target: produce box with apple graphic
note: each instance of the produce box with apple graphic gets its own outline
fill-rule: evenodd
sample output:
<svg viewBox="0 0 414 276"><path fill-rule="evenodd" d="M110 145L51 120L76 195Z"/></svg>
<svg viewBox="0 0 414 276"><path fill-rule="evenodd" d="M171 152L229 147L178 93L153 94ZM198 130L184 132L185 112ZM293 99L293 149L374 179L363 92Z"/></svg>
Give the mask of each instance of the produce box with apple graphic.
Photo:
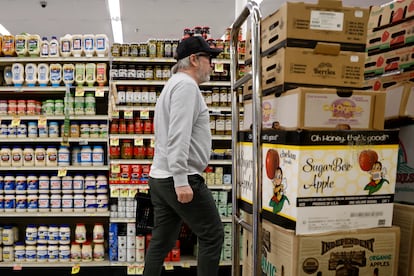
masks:
<svg viewBox="0 0 414 276"><path fill-rule="evenodd" d="M372 6L370 10L368 25L368 30L376 31L382 28L388 27L392 25L398 24L414 17L414 0L394 0L382 5Z"/></svg>
<svg viewBox="0 0 414 276"><path fill-rule="evenodd" d="M391 226L396 178L398 153L398 130L370 131L353 131L349 130L335 131L308 131L304 130L290 131L278 131L264 131L262 135L262 154L263 158L262 175L262 199L263 217L274 223L287 228L295 229L297 234L319 233L349 229L359 229Z"/></svg>

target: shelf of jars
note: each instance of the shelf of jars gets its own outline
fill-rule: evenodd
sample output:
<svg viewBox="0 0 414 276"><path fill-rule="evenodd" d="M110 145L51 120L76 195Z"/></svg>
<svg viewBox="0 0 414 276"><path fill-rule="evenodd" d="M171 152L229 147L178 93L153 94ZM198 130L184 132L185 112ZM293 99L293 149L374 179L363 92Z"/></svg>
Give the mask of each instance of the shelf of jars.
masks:
<svg viewBox="0 0 414 276"><path fill-rule="evenodd" d="M76 57L72 56L66 57L30 57L24 56L26 57L0 57L0 65L6 65L19 62L22 63L48 63L55 62L59 63L74 62L109 62L109 57Z"/></svg>
<svg viewBox="0 0 414 276"><path fill-rule="evenodd" d="M64 120L66 116L62 115L16 115L8 116L10 115L5 115L0 118L2 121L19 119L20 120L49 120L47 121L56 120ZM108 115L73 115L69 116L70 121L71 120L80 120L99 121L106 121L110 118L109 117Z"/></svg>
<svg viewBox="0 0 414 276"><path fill-rule="evenodd" d="M0 171L56 171L60 172L71 171L92 171L90 170L97 171L108 171L110 167L108 166L110 165L104 165L102 166L70 166L64 167L56 166L40 167L36 166L8 167L0 167Z"/></svg>
<svg viewBox="0 0 414 276"><path fill-rule="evenodd" d="M36 142L55 143L59 143L63 142L63 138L62 137L52 138L29 138L25 137L19 138L13 137L15 138L9 138L5 137L7 138L0 138L0 143L11 142L26 142L24 143L30 142L28 143ZM81 144L96 143L106 143L108 139L106 138L77 138L69 137L68 140L69 143L77 143Z"/></svg>

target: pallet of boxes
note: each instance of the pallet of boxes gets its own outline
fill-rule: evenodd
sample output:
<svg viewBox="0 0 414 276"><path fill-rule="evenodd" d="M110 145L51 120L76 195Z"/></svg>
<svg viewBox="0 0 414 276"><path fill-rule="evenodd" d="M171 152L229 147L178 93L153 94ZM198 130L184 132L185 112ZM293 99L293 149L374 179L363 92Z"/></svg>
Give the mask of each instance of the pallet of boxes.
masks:
<svg viewBox="0 0 414 276"><path fill-rule="evenodd" d="M369 9L343 6L340 1L319 0L318 4L298 3L286 3L272 14L262 20L261 28L262 84L262 117L263 126L261 146L263 160L262 173L262 255L260 261L264 275L397 275L400 240L400 229L392 224L398 153L398 129L384 129L385 91L363 90L366 34L369 13ZM244 85L244 122L239 137L242 160L241 194L239 200L247 205L252 202L248 165L252 158L250 133L252 104L249 98L251 87ZM243 275L251 275L252 233L245 233L243 240Z"/></svg>
<svg viewBox="0 0 414 276"><path fill-rule="evenodd" d="M364 88L373 90L386 92L385 124L386 128L400 127L397 175L395 191L393 224L400 227L401 235L401 241L400 245L398 275L405 276L414 275L414 170L414 142L412 138L414 134L414 38L414 2L406 0L392 1L383 5L371 7L368 25L365 69L364 74Z"/></svg>

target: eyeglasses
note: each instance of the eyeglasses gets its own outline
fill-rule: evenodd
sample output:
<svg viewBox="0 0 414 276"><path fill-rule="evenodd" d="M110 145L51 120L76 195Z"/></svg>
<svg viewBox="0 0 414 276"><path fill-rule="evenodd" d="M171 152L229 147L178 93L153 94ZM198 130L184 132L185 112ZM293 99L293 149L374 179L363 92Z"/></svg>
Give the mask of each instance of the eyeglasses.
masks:
<svg viewBox="0 0 414 276"><path fill-rule="evenodd" d="M196 56L200 56L208 58L210 63L212 62L212 56L210 54L206 53L198 53L194 55Z"/></svg>

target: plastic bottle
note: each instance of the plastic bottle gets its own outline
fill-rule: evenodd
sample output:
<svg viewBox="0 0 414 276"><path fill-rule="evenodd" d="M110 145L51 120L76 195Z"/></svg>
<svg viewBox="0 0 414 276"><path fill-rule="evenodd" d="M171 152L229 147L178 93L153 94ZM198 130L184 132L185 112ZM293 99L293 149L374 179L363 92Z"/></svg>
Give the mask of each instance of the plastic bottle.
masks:
<svg viewBox="0 0 414 276"><path fill-rule="evenodd" d="M96 102L95 95L92 93L87 93L85 94L84 105L84 111L85 115L95 115L96 113Z"/></svg>
<svg viewBox="0 0 414 276"><path fill-rule="evenodd" d="M74 194L73 199L73 204L75 213L76 212L83 212L85 208L85 199L84 194Z"/></svg>
<svg viewBox="0 0 414 276"><path fill-rule="evenodd" d="M37 175L33 174L29 174L27 177L27 194L37 194L38 192L39 187L39 183ZM34 160L34 157L33 158Z"/></svg>
<svg viewBox="0 0 414 276"><path fill-rule="evenodd" d="M40 243L46 243L48 242L49 232L49 227L45 224L40 224L37 231L37 242Z"/></svg>
<svg viewBox="0 0 414 276"><path fill-rule="evenodd" d="M38 71L37 80L39 84L39 86L44 87L48 85L49 81L49 65L45 63L41 63L39 64L38 65Z"/></svg>
<svg viewBox="0 0 414 276"><path fill-rule="evenodd" d="M84 192L85 183L84 182L84 177L82 175L78 174L76 174L73 179L73 190L74 194L83 194Z"/></svg>
<svg viewBox="0 0 414 276"><path fill-rule="evenodd" d="M50 121L48 124L48 137L52 138L56 138L59 137L59 126L58 122L54 121Z"/></svg>
<svg viewBox="0 0 414 276"><path fill-rule="evenodd" d="M95 50L98 57L104 57L108 55L108 48L109 50L108 40L107 36L104 34L98 34L96 35L95 36L95 43L96 47Z"/></svg>
<svg viewBox="0 0 414 276"><path fill-rule="evenodd" d="M62 194L72 194L73 192L73 177L71 175L67 175L62 177Z"/></svg>
<svg viewBox="0 0 414 276"><path fill-rule="evenodd" d="M4 199L4 211L7 212L15 212L15 207L16 201L14 193L12 194L5 194Z"/></svg>
<svg viewBox="0 0 414 276"><path fill-rule="evenodd" d="M67 34L65 36L60 38L60 55L63 57L67 57L71 56L72 46L72 39L71 35Z"/></svg>
<svg viewBox="0 0 414 276"><path fill-rule="evenodd" d="M10 167L11 165L11 149L8 147L2 146L0 150L0 167Z"/></svg>
<svg viewBox="0 0 414 276"><path fill-rule="evenodd" d="M28 52L27 45L27 35L25 34L20 34L15 36L15 51L17 55L17 56L22 57L26 56Z"/></svg>
<svg viewBox="0 0 414 276"><path fill-rule="evenodd" d="M68 224L62 224L59 228L59 244L64 244L69 245L71 240L70 234L71 232L71 230Z"/></svg>
<svg viewBox="0 0 414 276"><path fill-rule="evenodd" d="M59 86L62 78L62 67L61 65L56 63L57 64L51 64L49 68L50 74L50 81L52 85L52 86L56 87Z"/></svg>
<svg viewBox="0 0 414 276"><path fill-rule="evenodd" d="M57 244L54 244L50 245L49 243L48 248L48 262L55 262L59 261L59 248Z"/></svg>
<svg viewBox="0 0 414 276"><path fill-rule="evenodd" d="M92 156L92 165L95 166L103 166L104 164L104 151L102 146L95 146L93 147Z"/></svg>
<svg viewBox="0 0 414 276"><path fill-rule="evenodd" d="M53 244L57 245L59 242L59 227L55 224L51 224L48 229L48 245Z"/></svg>
<svg viewBox="0 0 414 276"><path fill-rule="evenodd" d="M85 81L85 64L83 63L76 63L75 66L75 81L78 86L83 86L83 85Z"/></svg>
<svg viewBox="0 0 414 276"><path fill-rule="evenodd" d="M96 179L94 175L92 174L87 174L85 178L85 194L95 194L96 192Z"/></svg>
<svg viewBox="0 0 414 276"><path fill-rule="evenodd" d="M72 194L63 194L61 200L61 204L62 212L72 212L73 210L73 198Z"/></svg>
<svg viewBox="0 0 414 276"><path fill-rule="evenodd" d="M74 148L73 146L72 153L71 164L74 166L78 166L80 163L80 147L76 146ZM79 137L79 136L80 135L76 136Z"/></svg>
<svg viewBox="0 0 414 276"><path fill-rule="evenodd" d="M26 262L35 262L36 260L36 246L34 245L26 245L25 250L25 258Z"/></svg>
<svg viewBox="0 0 414 276"><path fill-rule="evenodd" d="M38 208L39 212L49 212L50 208L50 198L48 194L39 194L38 201Z"/></svg>
<svg viewBox="0 0 414 276"><path fill-rule="evenodd" d="M73 36L72 34L72 51L71 51L73 56L76 57L81 57L83 52L83 42L82 35L78 34L74 34Z"/></svg>
<svg viewBox="0 0 414 276"><path fill-rule="evenodd" d="M56 147L52 146L48 146L46 152L46 166L48 167L52 167L57 166L57 151Z"/></svg>
<svg viewBox="0 0 414 276"><path fill-rule="evenodd" d="M3 255L2 255L4 263L5 262L13 262L14 260L14 247L12 245L8 245L3 247Z"/></svg>
<svg viewBox="0 0 414 276"><path fill-rule="evenodd" d="M3 187L4 194L8 195L9 194L15 194L15 188L16 184L15 177L13 174L9 173L7 173L4 178L4 189Z"/></svg>
<svg viewBox="0 0 414 276"><path fill-rule="evenodd" d="M50 208L51 212L60 212L62 209L62 196L59 194L52 194L50 197Z"/></svg>
<svg viewBox="0 0 414 276"><path fill-rule="evenodd" d="M60 196L62 188L61 187L61 178L59 176L55 175L50 177L50 193L53 194L59 194Z"/></svg>
<svg viewBox="0 0 414 276"><path fill-rule="evenodd" d="M72 262L77 262L82 260L81 248L80 244L76 242L72 242L71 245L71 251L70 249L71 255L70 253L71 257L70 258Z"/></svg>
<svg viewBox="0 0 414 276"><path fill-rule="evenodd" d="M11 152L12 160L11 165L14 167L22 167L23 163L23 152L21 147L19 146L14 146Z"/></svg>
<svg viewBox="0 0 414 276"><path fill-rule="evenodd" d="M27 180L25 175L20 173L16 175L15 180L15 193L18 194L26 194L27 184Z"/></svg>
<svg viewBox="0 0 414 276"><path fill-rule="evenodd" d="M96 243L94 244L93 253L93 260L96 261L103 261L104 259L104 253L105 255L104 248L104 244L102 243Z"/></svg>
<svg viewBox="0 0 414 276"><path fill-rule="evenodd" d="M91 166L92 164L92 150L90 146L89 146L86 145L81 147L80 158L80 165L83 166Z"/></svg>
<svg viewBox="0 0 414 276"><path fill-rule="evenodd" d="M70 164L70 154L69 150L67 146L60 146L58 153L58 158L57 163L58 161L58 166L69 166Z"/></svg>
<svg viewBox="0 0 414 276"><path fill-rule="evenodd" d="M81 254L82 256L82 262L88 262L92 261L93 257L92 249L92 245L90 241L87 241L82 244Z"/></svg>
<svg viewBox="0 0 414 276"><path fill-rule="evenodd" d="M46 151L44 147L40 146L36 146L35 151L35 166L38 167L42 167L46 166ZM39 185L40 187L40 182Z"/></svg>
<svg viewBox="0 0 414 276"><path fill-rule="evenodd" d="M38 212L38 198L37 194L28 194L27 197L27 211L30 212Z"/></svg>
<svg viewBox="0 0 414 276"><path fill-rule="evenodd" d="M38 57L40 53L40 36L36 34L32 34L34 35L28 35L27 39L27 43L28 53L31 57Z"/></svg>
<svg viewBox="0 0 414 276"><path fill-rule="evenodd" d="M65 245L59 245L59 261L62 262L69 262L70 260L71 254L70 249L70 245L67 245L63 244Z"/></svg>
<svg viewBox="0 0 414 276"><path fill-rule="evenodd" d="M49 57L59 57L60 55L60 51L59 42L56 37L57 36L52 36L52 38L49 43Z"/></svg>
<svg viewBox="0 0 414 276"><path fill-rule="evenodd" d="M12 35L4 35L2 41L2 49L3 55L7 57L11 57L15 55L15 37Z"/></svg>
<svg viewBox="0 0 414 276"><path fill-rule="evenodd" d="M106 84L107 80L106 74L107 68L107 64L105 63L97 63L96 66L96 80L99 86L103 86Z"/></svg>
<svg viewBox="0 0 414 276"><path fill-rule="evenodd" d="M21 87L24 81L24 68L23 64L19 63L13 63L12 68L12 84L13 82L14 86Z"/></svg>
<svg viewBox="0 0 414 276"><path fill-rule="evenodd" d="M40 43L40 57L48 57L49 55L49 47L50 47L49 43L47 39L47 37L42 37L42 39Z"/></svg>
<svg viewBox="0 0 414 276"><path fill-rule="evenodd" d="M38 76L37 69L37 65L34 63L27 63L25 66L25 82L27 86L32 87L36 85L37 81L37 74Z"/></svg>
<svg viewBox="0 0 414 276"><path fill-rule="evenodd" d="M88 86L89 87L93 87L96 80L96 64L94 63L87 63L85 66L85 79Z"/></svg>
<svg viewBox="0 0 414 276"><path fill-rule="evenodd" d="M25 194L16 194L16 202L15 211L18 212L26 212L27 210L27 198Z"/></svg>
<svg viewBox="0 0 414 276"><path fill-rule="evenodd" d="M85 197L85 212L95 212L96 210L96 198L95 194L86 194Z"/></svg>
<svg viewBox="0 0 414 276"><path fill-rule="evenodd" d="M2 238L2 244L5 245L13 245L15 241L15 238L12 226L10 225L5 225L4 227L3 225Z"/></svg>
<svg viewBox="0 0 414 276"><path fill-rule="evenodd" d="M95 42L94 44L95 36L92 34L86 34L82 36L84 37L83 38L84 52L86 57L91 57L94 55L95 51Z"/></svg>
<svg viewBox="0 0 414 276"><path fill-rule="evenodd" d="M46 244L38 243L36 251L36 258L37 262L46 262L48 259L48 249Z"/></svg>
<svg viewBox="0 0 414 276"><path fill-rule="evenodd" d="M23 242L16 242L14 246L14 261L19 262L24 261L25 259L25 246Z"/></svg>
<svg viewBox="0 0 414 276"><path fill-rule="evenodd" d="M37 227L33 224L28 224L26 228L25 243L28 245L35 245L37 242L38 237L37 236L38 232Z"/></svg>
<svg viewBox="0 0 414 276"><path fill-rule="evenodd" d="M63 80L66 86L70 86L74 83L75 77L75 66L72 64L64 64L63 67Z"/></svg>
<svg viewBox="0 0 414 276"><path fill-rule="evenodd" d="M86 229L85 224L81 223L77 223L75 229L75 242L79 244L82 244L86 242Z"/></svg>
<svg viewBox="0 0 414 276"><path fill-rule="evenodd" d="M4 69L3 75L4 81L7 86L9 86L13 84L12 67L10 66L5 66Z"/></svg>
<svg viewBox="0 0 414 276"><path fill-rule="evenodd" d="M108 209L108 197L107 193L98 193L96 197L96 205L97 211L107 211Z"/></svg>

